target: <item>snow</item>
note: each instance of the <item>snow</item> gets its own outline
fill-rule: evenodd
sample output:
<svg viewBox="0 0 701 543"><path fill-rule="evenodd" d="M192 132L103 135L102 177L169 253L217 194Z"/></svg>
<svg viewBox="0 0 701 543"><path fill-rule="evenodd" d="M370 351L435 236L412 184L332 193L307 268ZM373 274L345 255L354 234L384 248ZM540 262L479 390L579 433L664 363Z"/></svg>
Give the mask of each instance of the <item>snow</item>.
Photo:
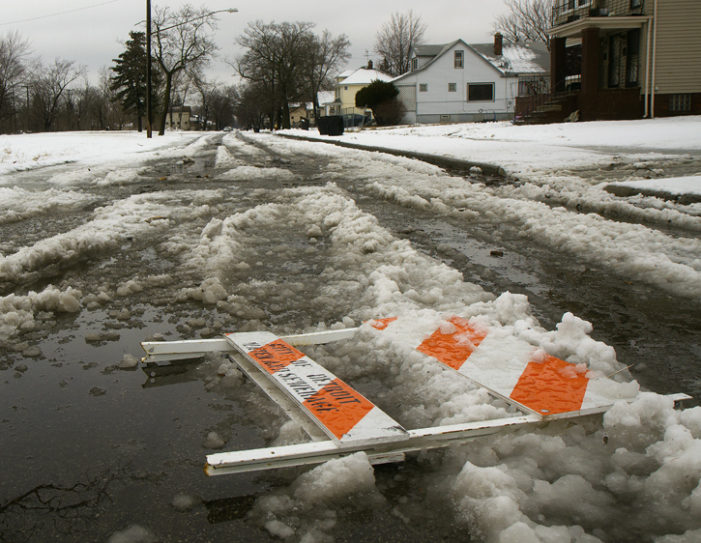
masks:
<svg viewBox="0 0 701 543"><path fill-rule="evenodd" d="M155 136L150 139L146 138L146 134L128 131L117 132L70 132L58 134L52 133L45 133L17 135L0 135L0 175L14 171L78 161L93 164L118 161L127 162L136 158L142 161L147 153L156 153L178 142L196 139L192 133L182 132L169 132L163 136Z"/></svg>
<svg viewBox="0 0 701 543"><path fill-rule="evenodd" d="M349 85L368 84L378 80L387 82L392 80L393 77L380 71L371 69L359 68L341 81L338 85Z"/></svg>
<svg viewBox="0 0 701 543"><path fill-rule="evenodd" d="M627 162L637 166L641 161L672 156L678 157L701 150L701 116L629 121L609 121L539 125L515 125L509 122L475 123L405 127L347 132L342 136L318 138L322 140L334 140L378 147L446 156L472 162L499 165L512 175L536 175L562 168L570 169L597 166L607 166L617 162ZM293 135L314 136L312 131L288 131ZM701 190L695 185L695 191Z"/></svg>
<svg viewBox="0 0 701 543"><path fill-rule="evenodd" d="M683 177L640 180L611 183L614 185L623 186L642 190L680 195L689 194L701 195L701 175L697 176L693 176Z"/></svg>
<svg viewBox="0 0 701 543"><path fill-rule="evenodd" d="M487 60L498 68L505 72L509 72L519 74L543 74L547 71L536 62L536 54L530 48L514 45L512 46L504 46L500 57L486 56Z"/></svg>
<svg viewBox="0 0 701 543"><path fill-rule="evenodd" d="M241 184L263 178L277 184L274 200L245 209L217 208L226 193L220 190L160 190L117 198L90 211L85 222L40 239L0 240L0 282L16 285L33 284L48 267L74 264L103 251L115 251L135 239L169 235L153 249L177 262L177 281L168 274L136 277L116 284L93 285L90 292L63 285L0 296L0 340L19 341L13 347L30 349L17 338L26 330L51 326L56 315L105 306L117 297L148 297L153 286L173 283L180 300L193 300L256 328L266 316L261 307L278 308L291 299L303 300L310 315L340 313L346 299L353 299L353 312L337 322L306 322L308 328L324 329L360 325L359 342L317 348L312 357L346 378L380 374L388 385L371 398L379 405L393 406L390 415L411 428L511 416L508 405L490 398L484 389L426 362L409 344L401 348L363 322L380 316L403 315L417 329L428 332L446 324L444 315L459 314L489 327L502 328L538 349L611 377L611 393L633 402L618 401L600 422L554 423L545 428L494 435L438 453L427 453L415 462L431 468L412 472L407 502L439 494L475 540L494 542L592 542L622 539L628 527L663 542L694 541L701 531L701 408L676 410L669 398L639 390L636 382L624 377L614 349L592 338L592 324L567 312L553 330L545 330L533 316L527 297L509 292L489 294L447 265L424 254L394 235L358 206L342 185L350 168L362 177L364 196L394 200L406 206L465 221L512 221L520 226L524 239L572 252L626 277L693 300L701 297L701 209L642 196L620 199L602 190L609 181L578 175L574 168L608 167L612 162L628 165L632 176L667 158L697 156L701 148L701 117L684 118L524 127L498 123L402 128L349 133L334 140L435 154L502 166L516 182L494 186L447 175L437 167L398 157L352 151L260 134L256 142L275 147L278 154L302 150L309 158L330 160L318 186L285 186L293 178L283 165L250 165L237 156L260 158L259 148L227 135L214 158L223 179ZM124 133L0 136L0 224L94 203L88 188L114 189L139 179L145 159L176 153L166 146L179 143L178 155L195 156L209 138L177 133L162 139ZM313 468L257 498L249 518L274 537L305 542L330 541L340 513L352 504L352 514L380 507L384 499L366 454L360 453ZM44 190L19 184L8 173L75 161L81 168L55 175ZM669 193L701 194L701 175L623 181ZM300 252L324 256L313 292L294 275L295 257ZM220 385L235 392L244 380L230 362L218 360L212 366L208 388ZM265 250L273 236L295 241L270 246L292 267L276 278L266 274ZM150 529L134 524L110 535L109 542L157 540ZM197 446L215 450L229 444L229 435L203 427ZM180 512L197 506L199 500L189 493L174 496L171 506ZM293 422L280 426L279 443L295 442L300 432ZM683 232L675 236L654 226L672 224ZM205 329L206 319L190 319L189 328ZM132 368L135 358L124 354L118 366ZM608 214L630 218L631 222L606 218ZM410 518L398 504L396 517ZM32 370L16 366L18 375Z"/></svg>

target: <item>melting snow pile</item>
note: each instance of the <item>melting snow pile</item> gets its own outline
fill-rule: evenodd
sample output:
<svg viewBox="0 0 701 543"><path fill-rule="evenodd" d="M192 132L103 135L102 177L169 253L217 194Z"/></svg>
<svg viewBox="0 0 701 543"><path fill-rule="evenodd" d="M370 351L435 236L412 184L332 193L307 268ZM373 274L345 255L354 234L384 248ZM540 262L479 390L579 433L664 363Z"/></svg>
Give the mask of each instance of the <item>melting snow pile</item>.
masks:
<svg viewBox="0 0 701 543"><path fill-rule="evenodd" d="M419 462L430 464L431 470L410 475L416 479L404 501L396 505L395 515L409 520L418 504L449 497L457 519L477 541L612 541L637 540L665 534L684 534L688 542L701 533L698 514L701 494L701 407L677 412L668 398L645 392L631 403L620 402L603 418L584 419L579 426L557 421L544 428L483 438L448 450L420 455ZM531 315L526 297L506 293L495 299L461 278L456 271L419 253L378 226L374 218L362 212L332 184L321 190L299 189L286 192L296 198L284 207L271 203L209 224L186 260L208 273L203 277L202 296L233 314L247 314L245 290L251 287L268 293L270 307L286 296L311 295L293 281L281 285L251 279L230 295L229 282L235 280L234 264L256 267L252 250L284 216L292 232L304 223L308 237L323 245L326 263L308 303L311 313L337 303L340 296L355 299L352 321L338 324L345 327L379 315L408 315L418 328L433 329L444 315L454 313L478 319L482 324L505 327L535 346L573 363L587 363L590 371L613 376L614 393L627 400L638 394L637 383L624 378L612 348L590 338L591 325L568 313L554 331L543 330ZM368 374L382 378L383 389L373 391L372 400L405 426L413 428L509 416L510 408L473 384L436 365L428 365L420 354L393 346L365 324L356 340L313 349L312 357L349 382ZM272 535L302 541L331 541L335 524L350 499L354 509L387 506L373 483L367 459L359 455L331 462L303 474L289 486L258 500L253 514ZM294 422L281 425L279 444L295 440ZM217 367L221 379L231 371Z"/></svg>

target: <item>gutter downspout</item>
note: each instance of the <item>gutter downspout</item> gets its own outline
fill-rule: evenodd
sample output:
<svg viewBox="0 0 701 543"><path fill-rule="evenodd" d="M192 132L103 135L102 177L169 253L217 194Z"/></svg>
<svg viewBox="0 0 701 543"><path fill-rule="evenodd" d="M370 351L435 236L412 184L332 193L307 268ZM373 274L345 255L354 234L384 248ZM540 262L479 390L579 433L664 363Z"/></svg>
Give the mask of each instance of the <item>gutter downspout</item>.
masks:
<svg viewBox="0 0 701 543"><path fill-rule="evenodd" d="M653 49L652 68L651 103L651 118L655 118L655 98L656 76L656 56L657 34L657 20L658 4L657 0L654 0L654 18L653 23L654 27L653 32Z"/></svg>

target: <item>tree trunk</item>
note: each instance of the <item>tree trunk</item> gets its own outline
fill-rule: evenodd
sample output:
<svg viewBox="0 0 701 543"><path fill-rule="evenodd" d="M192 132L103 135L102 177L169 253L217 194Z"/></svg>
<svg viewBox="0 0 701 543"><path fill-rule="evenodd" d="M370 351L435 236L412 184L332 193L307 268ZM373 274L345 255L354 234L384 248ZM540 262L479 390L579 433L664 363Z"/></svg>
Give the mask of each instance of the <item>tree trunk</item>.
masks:
<svg viewBox="0 0 701 543"><path fill-rule="evenodd" d="M171 72L166 72L165 75L166 82L164 94L164 102L162 110L162 115L161 122L158 134L162 136L165 132L165 127L167 115L170 107L170 99L172 83L173 73Z"/></svg>

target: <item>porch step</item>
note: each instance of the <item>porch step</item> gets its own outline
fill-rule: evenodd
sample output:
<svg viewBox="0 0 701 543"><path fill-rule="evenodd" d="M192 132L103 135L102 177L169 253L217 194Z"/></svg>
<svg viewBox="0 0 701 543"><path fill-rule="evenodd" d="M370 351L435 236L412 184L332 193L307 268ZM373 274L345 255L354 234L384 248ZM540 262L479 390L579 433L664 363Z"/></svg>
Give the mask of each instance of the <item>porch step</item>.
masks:
<svg viewBox="0 0 701 543"><path fill-rule="evenodd" d="M558 103L549 103L537 107L533 113L540 113L561 112L562 110L562 104Z"/></svg>

